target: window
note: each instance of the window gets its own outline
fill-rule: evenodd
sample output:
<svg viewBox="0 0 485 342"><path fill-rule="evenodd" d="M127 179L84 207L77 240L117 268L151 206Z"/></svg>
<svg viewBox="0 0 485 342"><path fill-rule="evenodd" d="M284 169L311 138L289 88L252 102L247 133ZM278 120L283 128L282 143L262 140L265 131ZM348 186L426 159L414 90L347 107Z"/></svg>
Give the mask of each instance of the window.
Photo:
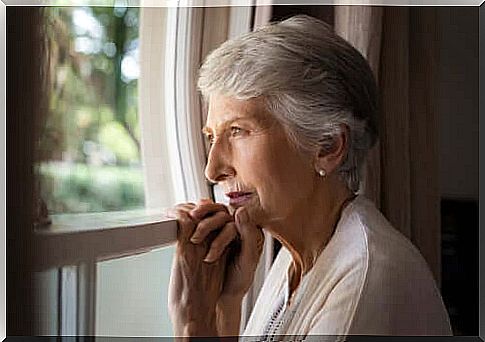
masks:
<svg viewBox="0 0 485 342"><path fill-rule="evenodd" d="M39 146L41 161L38 166L41 194L51 214L124 210L144 207L143 175L141 166L140 133L138 122L138 91L137 82L139 75L139 8L113 7L51 7L46 9L46 27L49 40L50 73L49 110L42 132Z"/></svg>
<svg viewBox="0 0 485 342"><path fill-rule="evenodd" d="M169 336L172 332L166 309L168 282L176 233L176 222L165 218L163 209L178 202L191 201L214 194L204 179L205 149L200 130L205 117L195 87L194 74L205 54L229 37L250 29L252 7L188 8L132 8L116 7L51 8L47 9L50 32L57 40L50 53L54 55L51 73L56 81L50 104L51 116L47 123L40 146L48 161L37 167L42 181L42 196L51 215L52 225L38 227L35 236L37 251L37 287L40 292L40 335ZM242 330L269 264L262 258L254 288L247 296Z"/></svg>
<svg viewBox="0 0 485 342"><path fill-rule="evenodd" d="M40 142L40 150L44 160L38 166L42 197L52 216L53 225L44 231L41 227L38 235L42 256L38 267L51 267L39 275L41 307L43 311L41 334L152 335L170 334L170 327L163 300L157 293L166 293L172 248L159 248L174 241L175 222L164 222L161 210L133 209L145 207L145 201L153 206L153 200L144 194L144 174L141 159L143 145L138 114L139 43L140 8L112 7L52 7L45 10L47 26L52 83L49 113ZM158 189L168 197L161 205L174 205L174 199L167 196L174 193L169 179ZM158 282L131 284L132 279L148 279L147 274L158 274ZM134 324L134 317L152 324ZM160 303L147 310L147 303L156 303L159 298ZM159 145L168 145L168 141L160 141ZM157 270L164 270L161 277ZM136 234L132 229L136 225ZM158 247L157 251L148 251Z"/></svg>

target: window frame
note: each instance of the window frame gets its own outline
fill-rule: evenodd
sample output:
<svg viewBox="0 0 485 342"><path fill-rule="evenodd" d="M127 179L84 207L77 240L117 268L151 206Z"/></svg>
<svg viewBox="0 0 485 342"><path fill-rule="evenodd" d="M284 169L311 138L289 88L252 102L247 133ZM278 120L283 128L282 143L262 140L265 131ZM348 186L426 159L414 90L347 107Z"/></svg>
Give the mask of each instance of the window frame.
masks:
<svg viewBox="0 0 485 342"><path fill-rule="evenodd" d="M34 241L36 255L34 269L40 271L55 267L71 266L94 261L99 262L147 252L151 250L168 246L176 242L177 226L176 220L170 218L161 210L151 210L109 212L82 214L61 214L51 216L52 224L45 228L40 227L34 230Z"/></svg>
<svg viewBox="0 0 485 342"><path fill-rule="evenodd" d="M164 210L148 209L130 211L81 214L61 214L52 216L52 224L47 227L39 227L34 230L35 261L34 265L34 272L40 272L59 267L57 274L58 294L57 331L48 333L64 336L80 335L89 336L95 336L96 285L97 263L104 261L145 253L152 250L169 246L176 242L177 228L176 219L168 218Z"/></svg>
<svg viewBox="0 0 485 342"><path fill-rule="evenodd" d="M148 15L142 6L140 16L140 42L141 48L150 46L150 65L142 66L139 85L145 69L145 87L141 89L139 103L142 159L145 181L146 208L132 211L78 214L53 215L51 225L35 227L34 234L35 257L34 270L38 272L53 268L60 268L58 275L58 318L57 335L95 335L96 285L97 262L130 256L169 246L176 242L177 226L176 220L169 218L162 207L171 202L184 202L214 195L213 188L205 179L203 172L206 156L206 150L200 129L206 117L196 87L195 75L203 57L211 50L227 39L250 30L253 11L252 1L246 7L234 6L227 8L194 7L150 8L165 16L166 25L160 24L160 16ZM241 334L244 329L257 296L273 259L272 238L265 232L266 237L265 248L258 267L253 285L244 299L241 320ZM153 142L152 138L161 132L167 133L171 144L177 146L178 153L173 153L162 144ZM153 44L154 31L144 38L141 31L148 29L162 32L164 41ZM161 185L172 186L173 196L168 198L160 194ZM153 62L164 65L163 75L153 71ZM162 112L172 112L178 114L159 119ZM225 30L213 27L212 23L225 23ZM163 45L164 51L156 51ZM159 64L157 71L162 72Z"/></svg>

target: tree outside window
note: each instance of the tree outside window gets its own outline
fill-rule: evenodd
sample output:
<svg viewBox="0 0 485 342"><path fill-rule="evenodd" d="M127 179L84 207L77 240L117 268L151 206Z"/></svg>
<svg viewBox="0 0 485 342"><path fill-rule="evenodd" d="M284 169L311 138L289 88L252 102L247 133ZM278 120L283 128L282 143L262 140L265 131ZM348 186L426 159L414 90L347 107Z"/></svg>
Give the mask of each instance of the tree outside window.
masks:
<svg viewBox="0 0 485 342"><path fill-rule="evenodd" d="M139 74L138 46L139 8L116 6L112 7L50 7L45 10L48 36L50 67L49 113L39 142L40 162L36 167L40 177L41 195L50 213L69 213L113 211L144 207L143 176L141 166L140 141L140 131L138 126L137 81Z"/></svg>

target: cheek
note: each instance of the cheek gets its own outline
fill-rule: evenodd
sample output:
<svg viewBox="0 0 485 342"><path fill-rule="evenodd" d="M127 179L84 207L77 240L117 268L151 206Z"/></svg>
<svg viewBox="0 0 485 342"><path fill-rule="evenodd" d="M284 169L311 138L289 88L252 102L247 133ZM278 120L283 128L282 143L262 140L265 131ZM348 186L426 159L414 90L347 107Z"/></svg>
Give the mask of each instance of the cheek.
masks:
<svg viewBox="0 0 485 342"><path fill-rule="evenodd" d="M267 142L263 139L252 139L252 141L240 144L240 146L235 145L235 155L238 163L237 167L240 174L243 178L247 178L248 181L255 181L259 179L265 180L267 176L271 174L276 165ZM251 184L256 186L259 184Z"/></svg>
<svg viewBox="0 0 485 342"><path fill-rule="evenodd" d="M283 142L273 143L267 139L256 139L249 144L245 144L244 148L237 149L238 171L242 181L256 188L260 197L260 204L265 210L280 209L283 204L290 202L299 196L303 189L307 189L308 170L303 159L289 146Z"/></svg>
<svg viewBox="0 0 485 342"><path fill-rule="evenodd" d="M251 212L253 218L266 216L272 212L278 197L278 192L282 189L281 182L278 176L281 172L283 165L279 160L279 158L275 158L275 151L271 148L266 139L257 139L255 138L250 141L245 141L234 145L234 158L236 171L238 180L245 185L255 189L258 195L247 209Z"/></svg>

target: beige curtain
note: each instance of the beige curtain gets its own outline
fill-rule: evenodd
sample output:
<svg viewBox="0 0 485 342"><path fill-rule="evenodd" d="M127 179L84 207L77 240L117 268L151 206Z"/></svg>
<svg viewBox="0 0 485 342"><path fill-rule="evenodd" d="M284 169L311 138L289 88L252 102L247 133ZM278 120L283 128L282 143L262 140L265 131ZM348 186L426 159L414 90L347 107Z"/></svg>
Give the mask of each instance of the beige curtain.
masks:
<svg viewBox="0 0 485 342"><path fill-rule="evenodd" d="M368 60L379 82L381 111L379 117L380 141L371 152L365 170L365 178L362 190L369 198L373 200L393 225L405 235L418 247L428 263L438 283L440 283L441 258L440 253L440 201L438 171L438 156L437 115L434 95L437 33L435 8L380 7L376 6L335 6L335 26L336 32L353 44Z"/></svg>

